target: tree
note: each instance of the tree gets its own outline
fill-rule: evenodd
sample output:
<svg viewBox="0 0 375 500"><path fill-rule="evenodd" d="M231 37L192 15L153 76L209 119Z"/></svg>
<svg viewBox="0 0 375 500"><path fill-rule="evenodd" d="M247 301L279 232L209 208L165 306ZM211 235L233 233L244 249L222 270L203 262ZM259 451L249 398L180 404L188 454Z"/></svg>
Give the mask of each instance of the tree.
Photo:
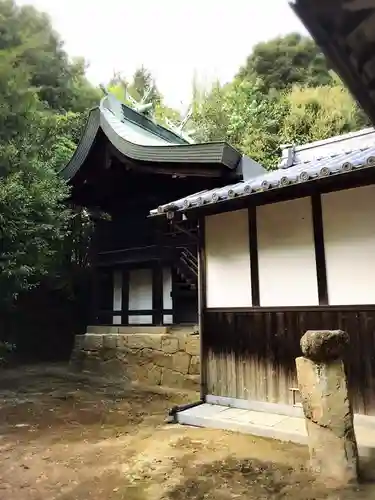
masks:
<svg viewBox="0 0 375 500"><path fill-rule="evenodd" d="M244 66L240 68L238 76L242 79L246 78L251 79L254 77L260 78L264 84L264 90L266 93L273 89L280 90L285 89L289 89L296 84L314 87L322 85L328 85L333 83L332 77L326 59L314 41L309 37L305 37L297 33L291 33L291 34L268 41L257 44L248 58Z"/></svg>
<svg viewBox="0 0 375 500"><path fill-rule="evenodd" d="M132 83L128 86L128 90L130 94L135 100L140 101L143 97L143 96L149 92L148 97L148 102L152 102L154 105L160 103L162 97L158 89L157 89L155 81L150 72L150 71L143 66L142 66L135 71L132 79Z"/></svg>
<svg viewBox="0 0 375 500"><path fill-rule="evenodd" d="M302 144L357 130L368 125L368 121L341 82L336 78L334 86L328 85L314 88L294 86L290 91L281 93L275 92L267 95L263 93L263 84L261 80L236 79L231 83L221 87L217 82L209 92L195 92L193 122L196 129L196 139L200 141L225 140L247 155L262 163L267 168L273 168L278 164L280 157L280 145L284 143Z"/></svg>
<svg viewBox="0 0 375 500"><path fill-rule="evenodd" d="M43 163L40 159L40 152L45 146L41 132L41 119L43 108L34 89L31 85L27 69L18 63L17 56L9 52L2 51L0 58L0 141L0 222L1 234L0 267L0 287L2 299L12 299L19 291L27 289L37 283L39 278L46 273L51 266L67 231L67 225L70 215L64 204L68 191L66 184L57 176L54 168L52 155L46 156Z"/></svg>
<svg viewBox="0 0 375 500"><path fill-rule="evenodd" d="M139 103L151 88L151 91L148 96L147 101L152 103L153 107L151 113L156 122L163 126L167 126L167 120L178 121L181 119L179 112L168 106L164 103L164 99L162 95L158 90L150 71L143 67L136 70L130 83L118 73L115 73L108 85L107 90L122 102L132 107L132 103L127 97L128 94Z"/></svg>
<svg viewBox="0 0 375 500"><path fill-rule="evenodd" d="M285 96L289 111L284 119L280 132L282 142L287 143L302 144L331 137L360 129L368 125L368 121L352 98L347 89L339 82L334 86L323 86L312 88L294 87L290 93Z"/></svg>
<svg viewBox="0 0 375 500"><path fill-rule="evenodd" d="M29 72L31 85L35 87L39 100L55 110L76 111L85 111L97 103L100 97L100 92L89 83L85 76L86 65L83 59L77 59L71 62L63 48L63 44L57 33L53 31L50 20L46 14L39 12L31 6L18 7L14 0L0 0L0 50L12 50L14 54L17 53L18 64L22 64Z"/></svg>
<svg viewBox="0 0 375 500"><path fill-rule="evenodd" d="M259 79L243 80L238 78L223 87L217 81L209 92L202 92L195 89L194 96L192 123L196 130L195 138L199 141L226 141L241 151L268 166L274 166L277 162L277 153L279 141L279 132L283 117L287 110L287 104L276 96L264 96L263 91L263 84Z"/></svg>
<svg viewBox="0 0 375 500"><path fill-rule="evenodd" d="M229 114L230 110L229 93L230 86L223 86L217 80L208 91L204 89L200 89L196 83L193 84L193 100L192 107L193 111L192 120L193 128L196 129L195 138L198 142L206 142L228 140L229 136L228 132L230 119Z"/></svg>

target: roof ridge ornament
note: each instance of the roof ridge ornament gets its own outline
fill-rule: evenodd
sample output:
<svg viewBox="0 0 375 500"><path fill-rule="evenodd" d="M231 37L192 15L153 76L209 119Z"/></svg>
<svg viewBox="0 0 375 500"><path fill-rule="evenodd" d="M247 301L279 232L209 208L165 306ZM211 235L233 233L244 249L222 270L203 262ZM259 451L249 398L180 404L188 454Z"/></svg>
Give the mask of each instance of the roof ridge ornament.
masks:
<svg viewBox="0 0 375 500"><path fill-rule="evenodd" d="M147 102L147 101L151 94L154 88L154 85L151 85L145 92L140 102L139 102L131 96L127 89L125 91L125 97L127 101L131 104L134 110L141 114L145 115L150 116L154 110L154 104L151 102ZM154 118L151 116L152 120Z"/></svg>
<svg viewBox="0 0 375 500"><path fill-rule="evenodd" d="M185 115L182 119L179 125L177 125L171 120L165 117L165 121L169 129L173 132L181 137L189 143L193 145L194 141L191 137L191 134L195 134L195 130L193 130L188 133L184 132L183 128L184 129L191 117L193 113L193 109L190 105Z"/></svg>
<svg viewBox="0 0 375 500"><path fill-rule="evenodd" d="M284 169L289 168L293 165L295 158L295 145L290 143L291 144L286 144L280 145L282 152L281 158L278 166L280 169Z"/></svg>

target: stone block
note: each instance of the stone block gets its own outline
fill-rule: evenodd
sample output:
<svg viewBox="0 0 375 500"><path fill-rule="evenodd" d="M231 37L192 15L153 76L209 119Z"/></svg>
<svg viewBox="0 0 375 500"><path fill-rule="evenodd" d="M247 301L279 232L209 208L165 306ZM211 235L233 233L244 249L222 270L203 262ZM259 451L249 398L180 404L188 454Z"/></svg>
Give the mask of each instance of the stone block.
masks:
<svg viewBox="0 0 375 500"><path fill-rule="evenodd" d="M101 335L108 334L114 334L118 333L119 329L119 327L113 326L88 326L87 329L87 333L90 334L97 334Z"/></svg>
<svg viewBox="0 0 375 500"><path fill-rule="evenodd" d="M338 360L327 363L317 363L304 357L296 358L298 383L306 422L312 470L322 478L334 480L338 485L345 485L357 480L358 474L358 453L356 440L354 432L352 408L350 403L344 365L342 361Z"/></svg>
<svg viewBox="0 0 375 500"><path fill-rule="evenodd" d="M186 384L186 376L178 372L165 368L164 368L162 372L161 384L166 387L173 388L185 388Z"/></svg>
<svg viewBox="0 0 375 500"><path fill-rule="evenodd" d="M179 351L179 340L177 337L169 336L165 336L162 340L162 351L166 353L173 354Z"/></svg>
<svg viewBox="0 0 375 500"><path fill-rule="evenodd" d="M126 374L127 368L125 364L118 359L114 358L113 358L103 362L101 367L101 371L103 374L111 376L111 375L116 376L123 376Z"/></svg>
<svg viewBox="0 0 375 500"><path fill-rule="evenodd" d="M134 355L138 358L139 358L139 362L144 364L146 362L153 362L154 358L158 352L159 353L161 352L159 351L155 351L154 349L148 348L144 348L137 351L136 350Z"/></svg>
<svg viewBox="0 0 375 500"><path fill-rule="evenodd" d="M156 350L161 350L163 336L160 334L130 334L127 339L127 344L129 348L134 349L139 349L148 348Z"/></svg>
<svg viewBox="0 0 375 500"><path fill-rule="evenodd" d="M75 336L74 349L76 350L80 350L84 348L85 342L85 335L77 335Z"/></svg>
<svg viewBox="0 0 375 500"><path fill-rule="evenodd" d="M102 362L101 359L92 353L91 352L87 352L82 362L82 369L85 371L93 372L94 373L101 373Z"/></svg>
<svg viewBox="0 0 375 500"><path fill-rule="evenodd" d="M199 375L200 373L200 357L198 356L192 356L190 362L188 373L192 375Z"/></svg>
<svg viewBox="0 0 375 500"><path fill-rule="evenodd" d="M128 365L131 361L137 362L137 359L133 360L132 354L122 350L121 351L117 349L114 353L115 353L115 358L117 359L122 363L126 365Z"/></svg>
<svg viewBox="0 0 375 500"><path fill-rule="evenodd" d="M187 353L193 356L199 356L200 354L200 340L199 335L190 335L185 338L185 342L184 349Z"/></svg>
<svg viewBox="0 0 375 500"><path fill-rule="evenodd" d="M162 368L154 365L155 366L150 367L150 368L147 373L147 379L149 384L152 385L159 385L161 384L162 374Z"/></svg>
<svg viewBox="0 0 375 500"><path fill-rule="evenodd" d="M117 349L122 350L123 348L127 349L128 343L128 335L120 334L118 334L117 343Z"/></svg>
<svg viewBox="0 0 375 500"><path fill-rule="evenodd" d="M313 331L311 330L306 332L300 340L300 344L303 355L307 358L317 362L331 361L340 358L342 358L349 343L349 337L347 333L341 330L327 330Z"/></svg>
<svg viewBox="0 0 375 500"><path fill-rule="evenodd" d="M121 334L132 335L141 334L139 335L167 334L168 327L164 326L146 326L131 325L127 326L121 326L117 328L117 332Z"/></svg>
<svg viewBox="0 0 375 500"><path fill-rule="evenodd" d="M117 350L115 349L105 348L105 347L100 350L100 354L99 355L101 360L105 361L116 358L116 354Z"/></svg>
<svg viewBox="0 0 375 500"><path fill-rule="evenodd" d="M137 381L149 385L160 385L162 377L162 368L151 364L147 364L141 365L136 366L136 365L129 366L128 371L129 376L132 381Z"/></svg>
<svg viewBox="0 0 375 500"><path fill-rule="evenodd" d="M191 356L185 352L181 351L178 352L172 355L172 369L177 372L184 374L187 374L189 370L190 360Z"/></svg>
<svg viewBox="0 0 375 500"><path fill-rule="evenodd" d="M103 336L99 334L86 334L85 337L84 344L84 348L86 351L97 350L101 349L103 346Z"/></svg>
<svg viewBox="0 0 375 500"><path fill-rule="evenodd" d="M183 389L195 391L199 391L200 381L200 377L195 375L185 375L170 369L164 368L162 373L161 384L166 387L177 389Z"/></svg>
<svg viewBox="0 0 375 500"><path fill-rule="evenodd" d="M173 356L170 354L166 353L162 353L154 351L153 354L154 352L153 358L152 358L155 365L160 367L172 369L173 365Z"/></svg>
<svg viewBox="0 0 375 500"><path fill-rule="evenodd" d="M103 336L103 347L109 349L117 349L118 344L118 340L119 336L116 334L106 334L104 335Z"/></svg>
<svg viewBox="0 0 375 500"><path fill-rule="evenodd" d="M184 389L185 388L188 390L199 391L200 387L200 376L198 375L187 375L185 381Z"/></svg>

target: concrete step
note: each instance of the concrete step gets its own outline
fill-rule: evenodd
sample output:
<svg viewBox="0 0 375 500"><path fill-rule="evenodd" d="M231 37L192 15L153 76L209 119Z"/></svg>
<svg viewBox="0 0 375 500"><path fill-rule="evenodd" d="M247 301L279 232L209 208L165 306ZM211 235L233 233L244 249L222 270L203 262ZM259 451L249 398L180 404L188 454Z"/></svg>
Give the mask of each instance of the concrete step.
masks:
<svg viewBox="0 0 375 500"><path fill-rule="evenodd" d="M107 334L168 334L168 326L88 326L86 333L93 334L98 334L102 335Z"/></svg>
<svg viewBox="0 0 375 500"><path fill-rule="evenodd" d="M173 325L168 327L167 332L167 333L175 335L186 335L197 334L199 333L199 329L198 325Z"/></svg>
<svg viewBox="0 0 375 500"><path fill-rule="evenodd" d="M198 325L182 325L160 326L97 326L91 325L87 327L86 333L91 334L97 334L101 335L108 334L162 334L185 335L198 334L199 332Z"/></svg>

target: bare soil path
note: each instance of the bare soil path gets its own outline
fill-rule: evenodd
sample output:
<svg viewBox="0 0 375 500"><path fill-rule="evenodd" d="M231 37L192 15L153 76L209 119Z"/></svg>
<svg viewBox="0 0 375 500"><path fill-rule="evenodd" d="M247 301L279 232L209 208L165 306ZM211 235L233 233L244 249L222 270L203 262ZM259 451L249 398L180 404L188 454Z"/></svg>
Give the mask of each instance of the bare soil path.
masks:
<svg viewBox="0 0 375 500"><path fill-rule="evenodd" d="M164 423L167 409L192 397L185 394L156 392L121 386L120 384L95 378L69 374L64 367L41 367L1 371L0 377L0 500L210 500L257 499L350 500L375 498L375 485L369 482L349 491L335 491L315 482L305 468L307 453L305 448L222 431L188 428Z"/></svg>

